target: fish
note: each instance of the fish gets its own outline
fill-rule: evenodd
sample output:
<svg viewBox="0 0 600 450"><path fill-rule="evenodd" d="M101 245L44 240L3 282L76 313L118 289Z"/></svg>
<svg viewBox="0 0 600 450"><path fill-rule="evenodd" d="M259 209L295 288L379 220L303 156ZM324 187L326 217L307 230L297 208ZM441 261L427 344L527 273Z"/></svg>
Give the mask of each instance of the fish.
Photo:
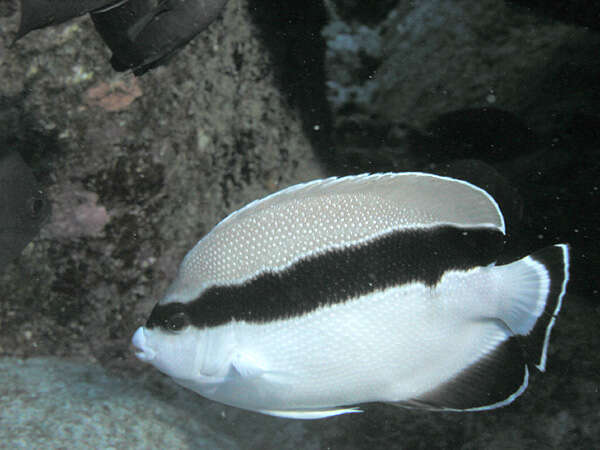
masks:
<svg viewBox="0 0 600 450"><path fill-rule="evenodd" d="M177 383L209 399L235 407L274 416L299 419L317 419L361 411L359 404L381 402L407 408L443 411L483 411L509 405L528 387L531 370L545 371L551 332L562 305L569 277L569 244L552 245L508 264L495 264L505 244L505 222L498 204L486 191L462 180L419 172L404 172L333 177L295 185L251 203L227 216L197 243L184 258L172 284L131 339L138 358L171 377Z"/></svg>
<svg viewBox="0 0 600 450"><path fill-rule="evenodd" d="M18 257L29 242L37 236L42 225L49 215L51 207L44 193L40 189L31 169L23 160L19 153L15 151L0 151L0 273L2 273L8 264Z"/></svg>
<svg viewBox="0 0 600 450"><path fill-rule="evenodd" d="M151 2L146 0L130 0L108 10L92 11L90 15L97 31L112 52L111 64L114 70L119 71L132 70L137 77L155 67L165 64L190 41L217 19L225 7L228 0L160 0Z"/></svg>
<svg viewBox="0 0 600 450"><path fill-rule="evenodd" d="M20 25L15 40L19 40L31 31L53 25L57 25L64 22L92 11L104 11L116 6L125 0L56 0L52 1L44 0L21 0L21 16Z"/></svg>
<svg viewBox="0 0 600 450"><path fill-rule="evenodd" d="M114 70L119 71L132 70L135 75L141 75L151 69L167 63L180 50L190 41L217 19L225 7L228 0L51 0L21 0L21 21L14 42L22 38L31 31L59 24L79 16L89 13L97 32L113 54L110 62Z"/></svg>

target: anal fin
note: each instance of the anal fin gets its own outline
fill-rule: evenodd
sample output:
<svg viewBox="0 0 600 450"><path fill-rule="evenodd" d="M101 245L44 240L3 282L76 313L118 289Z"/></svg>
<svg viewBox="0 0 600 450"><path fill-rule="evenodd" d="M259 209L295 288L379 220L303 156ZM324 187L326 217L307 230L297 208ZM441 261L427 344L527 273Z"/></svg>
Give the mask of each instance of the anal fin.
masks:
<svg viewBox="0 0 600 450"><path fill-rule="evenodd" d="M516 338L510 337L491 352L474 363L440 386L415 398L399 402L390 402L391 404L402 407L430 410L447 411L478 411L498 408L511 403L524 392L528 384L529 376L529 371L524 359L522 350Z"/></svg>

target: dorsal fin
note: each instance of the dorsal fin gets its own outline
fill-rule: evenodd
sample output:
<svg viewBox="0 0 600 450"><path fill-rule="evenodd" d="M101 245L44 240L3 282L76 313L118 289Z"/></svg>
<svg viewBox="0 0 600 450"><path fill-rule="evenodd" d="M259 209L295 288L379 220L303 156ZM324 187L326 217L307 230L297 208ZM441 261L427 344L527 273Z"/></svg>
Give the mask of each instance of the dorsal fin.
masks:
<svg viewBox="0 0 600 450"><path fill-rule="evenodd" d="M263 210L301 198L308 201L326 197L347 196L359 192L367 198L373 196L386 200L394 204L396 208L420 214L415 218L414 225L427 225L433 223L455 224L461 226L476 226L487 225L496 227L504 233L505 229L504 219L496 202L486 191L468 182L447 177L417 172L364 174L354 176L334 177L313 181L292 186L252 202L225 218L218 226L222 226L232 221L240 220L249 215L258 214ZM367 210L374 206L367 203L363 205Z"/></svg>
<svg viewBox="0 0 600 450"><path fill-rule="evenodd" d="M483 190L469 183L455 179L422 173L386 173L323 179L293 186L254 202L229 215L198 243L186 256L180 267L178 277L161 303L189 300L211 286L243 282L261 273L282 270L305 257L358 244L392 232L448 226L467 229L483 228L503 235L505 231L504 221L498 206L492 197Z"/></svg>

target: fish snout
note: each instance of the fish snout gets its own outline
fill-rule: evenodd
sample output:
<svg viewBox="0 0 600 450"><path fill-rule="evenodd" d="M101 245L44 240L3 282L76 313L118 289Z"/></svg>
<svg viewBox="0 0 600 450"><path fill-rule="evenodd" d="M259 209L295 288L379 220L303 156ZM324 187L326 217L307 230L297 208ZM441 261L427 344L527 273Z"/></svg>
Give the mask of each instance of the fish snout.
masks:
<svg viewBox="0 0 600 450"><path fill-rule="evenodd" d="M132 344L137 350L135 354L138 359L145 362L149 362L153 360L157 353L148 346L145 332L144 327L139 327L134 334L132 338Z"/></svg>

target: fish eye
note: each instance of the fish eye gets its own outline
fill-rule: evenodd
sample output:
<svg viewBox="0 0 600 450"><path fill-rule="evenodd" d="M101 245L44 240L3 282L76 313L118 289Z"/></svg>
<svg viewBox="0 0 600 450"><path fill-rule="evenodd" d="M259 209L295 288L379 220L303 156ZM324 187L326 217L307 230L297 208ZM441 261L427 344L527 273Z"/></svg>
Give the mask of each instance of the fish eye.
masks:
<svg viewBox="0 0 600 450"><path fill-rule="evenodd" d="M169 331L179 331L186 327L190 324L189 320L186 314L180 311L175 313L168 318L163 321L162 328L163 328Z"/></svg>

